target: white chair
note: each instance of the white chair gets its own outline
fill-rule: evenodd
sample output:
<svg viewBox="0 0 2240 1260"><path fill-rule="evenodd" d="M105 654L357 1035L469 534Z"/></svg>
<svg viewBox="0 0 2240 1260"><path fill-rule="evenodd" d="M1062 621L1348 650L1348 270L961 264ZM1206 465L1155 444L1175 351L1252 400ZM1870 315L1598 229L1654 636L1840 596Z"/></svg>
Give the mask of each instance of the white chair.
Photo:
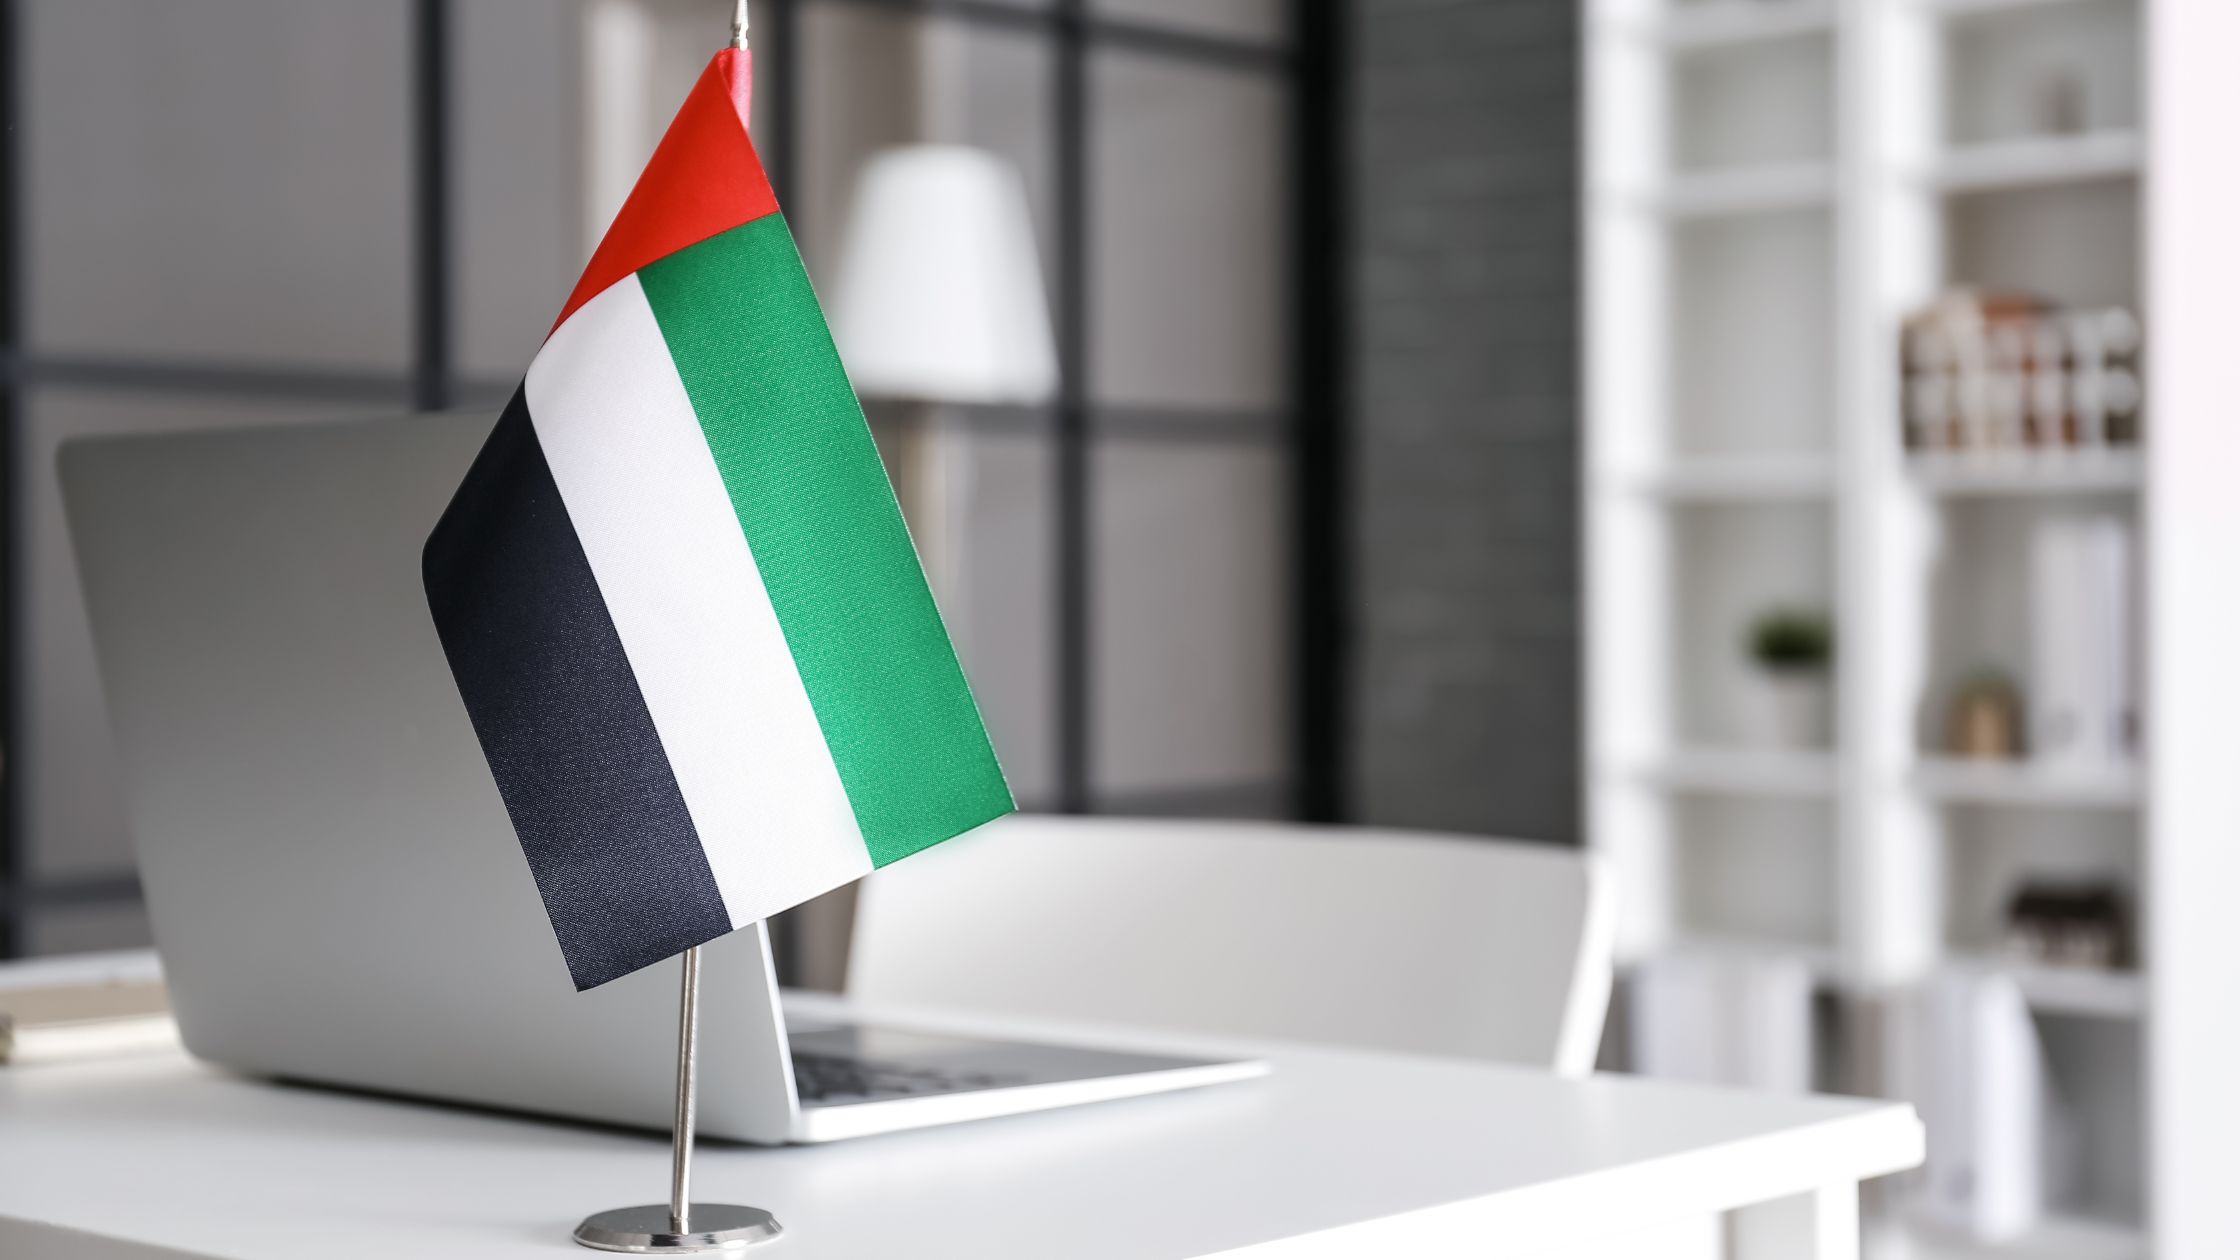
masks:
<svg viewBox="0 0 2240 1260"><path fill-rule="evenodd" d="M1594 1062L1610 987L1613 921L1609 883L1598 861L1581 850L1420 833L1282 824L1016 816L877 872L860 887L847 991L865 1002L905 1003L1510 1061L1584 1075Z"/></svg>

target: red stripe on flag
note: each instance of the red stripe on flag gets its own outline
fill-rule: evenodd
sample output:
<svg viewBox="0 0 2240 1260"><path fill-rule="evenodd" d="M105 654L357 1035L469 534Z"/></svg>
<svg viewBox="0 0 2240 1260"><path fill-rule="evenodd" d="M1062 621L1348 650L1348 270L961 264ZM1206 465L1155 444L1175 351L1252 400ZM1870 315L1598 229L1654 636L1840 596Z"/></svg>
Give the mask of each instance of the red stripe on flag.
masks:
<svg viewBox="0 0 2240 1260"><path fill-rule="evenodd" d="M583 304L619 280L668 255L778 210L777 202L747 131L747 114L751 83L751 56L746 50L726 49L717 54L693 88L590 261L554 326L561 324Z"/></svg>

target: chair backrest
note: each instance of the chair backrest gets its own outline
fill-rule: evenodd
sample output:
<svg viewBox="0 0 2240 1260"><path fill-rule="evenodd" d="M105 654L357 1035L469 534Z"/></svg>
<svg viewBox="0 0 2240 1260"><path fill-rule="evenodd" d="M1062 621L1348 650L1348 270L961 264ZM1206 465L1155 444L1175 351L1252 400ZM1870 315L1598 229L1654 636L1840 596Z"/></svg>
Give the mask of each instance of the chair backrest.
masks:
<svg viewBox="0 0 2240 1260"><path fill-rule="evenodd" d="M1581 1074L1591 1070L1608 1000L1613 927L1609 883L1595 857L1575 849L1420 833L1278 824L1019 816L878 871L860 889L848 989L857 998L1491 1059Z"/></svg>

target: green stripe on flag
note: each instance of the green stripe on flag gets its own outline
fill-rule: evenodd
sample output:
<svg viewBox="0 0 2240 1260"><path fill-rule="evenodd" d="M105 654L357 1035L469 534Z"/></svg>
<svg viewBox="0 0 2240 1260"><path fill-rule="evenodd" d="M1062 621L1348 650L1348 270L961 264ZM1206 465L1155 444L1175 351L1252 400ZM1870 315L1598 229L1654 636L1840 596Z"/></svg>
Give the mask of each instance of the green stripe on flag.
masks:
<svg viewBox="0 0 2240 1260"><path fill-rule="evenodd" d="M645 266L639 277L712 451L875 865L885 865L1009 811L1013 803L924 577L870 433L786 224L773 213Z"/></svg>

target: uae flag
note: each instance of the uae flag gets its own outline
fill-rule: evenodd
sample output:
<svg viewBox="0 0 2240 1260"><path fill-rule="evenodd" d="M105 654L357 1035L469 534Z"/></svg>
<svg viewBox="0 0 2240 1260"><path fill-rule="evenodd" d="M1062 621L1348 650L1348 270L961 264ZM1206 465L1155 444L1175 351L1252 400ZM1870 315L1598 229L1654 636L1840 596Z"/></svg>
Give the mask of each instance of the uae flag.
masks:
<svg viewBox="0 0 2240 1260"><path fill-rule="evenodd" d="M424 548L424 588L456 682L578 988L592 987L772 915L1012 810L1013 803L924 577L867 426L746 128L749 64L744 50L725 50L697 82Z"/></svg>

